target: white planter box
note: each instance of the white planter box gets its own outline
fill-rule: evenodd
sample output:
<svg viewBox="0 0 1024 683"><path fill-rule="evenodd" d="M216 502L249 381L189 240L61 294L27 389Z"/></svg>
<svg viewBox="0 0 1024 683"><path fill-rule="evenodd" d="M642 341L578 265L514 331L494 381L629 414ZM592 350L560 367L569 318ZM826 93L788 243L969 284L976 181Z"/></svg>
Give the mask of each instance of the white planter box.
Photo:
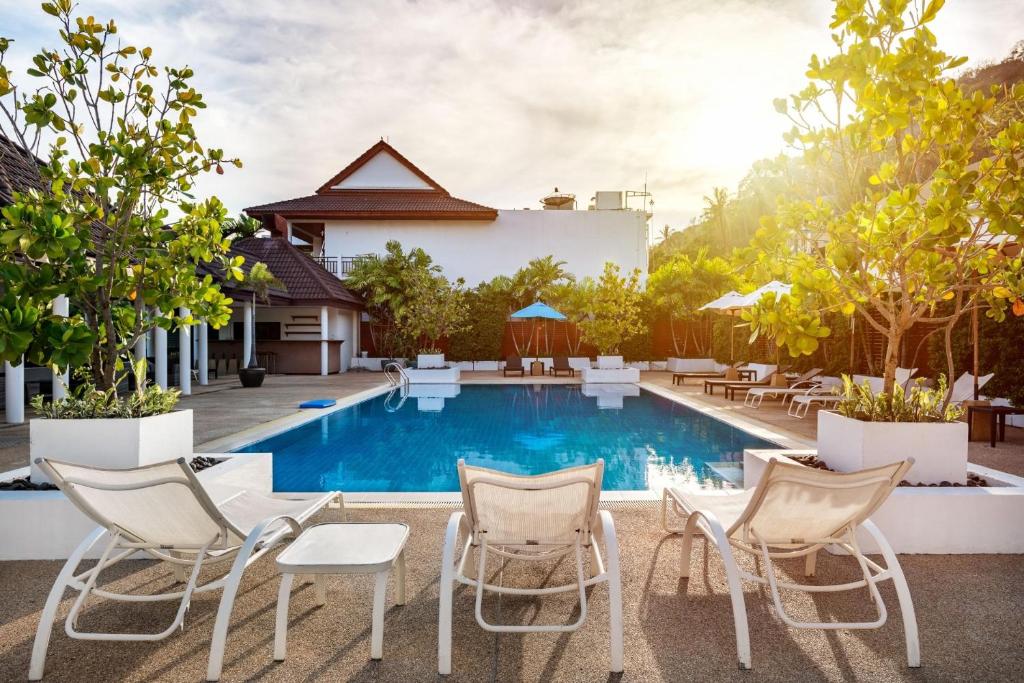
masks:
<svg viewBox="0 0 1024 683"><path fill-rule="evenodd" d="M419 354L417 357L417 362L416 364L418 369L430 369L445 368L445 359L444 354Z"/></svg>
<svg viewBox="0 0 1024 683"><path fill-rule="evenodd" d="M408 376L410 384L435 384L458 383L460 380L460 371L458 368L418 369L407 369L403 372Z"/></svg>
<svg viewBox="0 0 1024 683"><path fill-rule="evenodd" d="M689 372L714 372L718 371L716 361L712 358L682 358L670 357L667 361L667 370L674 373Z"/></svg>
<svg viewBox="0 0 1024 683"><path fill-rule="evenodd" d="M634 368L641 371L650 371L650 361L635 361L624 364L628 368Z"/></svg>
<svg viewBox="0 0 1024 683"><path fill-rule="evenodd" d="M650 361L650 371L663 371L667 370L667 361Z"/></svg>
<svg viewBox="0 0 1024 683"><path fill-rule="evenodd" d="M369 371L380 372L382 371L381 361L393 360L381 357L362 357L352 359L352 367L358 367ZM405 363L405 359L394 359L404 367Z"/></svg>
<svg viewBox="0 0 1024 683"><path fill-rule="evenodd" d="M588 368L592 367L592 363L589 357L569 357L569 366L575 370L579 371Z"/></svg>
<svg viewBox="0 0 1024 683"><path fill-rule="evenodd" d="M1024 536L1019 529L1019 520L1024 519L1024 478L970 464L969 469L986 479L990 487L897 487L888 500L871 517L897 553L935 554L1024 553ZM744 452L744 488L757 485L771 456L786 461L787 455L806 454L815 451L748 450ZM867 534L859 533L858 542L864 551L870 553L879 552L873 541Z"/></svg>
<svg viewBox="0 0 1024 683"><path fill-rule="evenodd" d="M499 371L501 361L493 360L491 361L473 361L473 371Z"/></svg>
<svg viewBox="0 0 1024 683"><path fill-rule="evenodd" d="M600 354L597 358L597 363L596 365L597 369L607 370L620 369L624 368L623 356L601 356Z"/></svg>
<svg viewBox="0 0 1024 683"><path fill-rule="evenodd" d="M446 361L446 367L451 368L456 368L462 371L473 371L475 368L473 361Z"/></svg>
<svg viewBox="0 0 1024 683"><path fill-rule="evenodd" d="M592 368L586 368L580 371L581 379L584 384L590 383L637 384L640 380L640 371L635 368L605 369Z"/></svg>
<svg viewBox="0 0 1024 683"><path fill-rule="evenodd" d="M819 411L817 440L819 457L830 467L839 471L853 471L880 466L911 457L915 457L915 463L907 474L907 480L915 483L966 482L968 440L966 423L900 423L866 422L845 417L831 411Z"/></svg>
<svg viewBox="0 0 1024 683"><path fill-rule="evenodd" d="M30 424L30 443L31 477L34 482L50 481L35 464L37 457L107 468L129 468L180 458L191 458L193 445L193 416L191 410L181 410L161 415L132 419L31 419Z"/></svg>

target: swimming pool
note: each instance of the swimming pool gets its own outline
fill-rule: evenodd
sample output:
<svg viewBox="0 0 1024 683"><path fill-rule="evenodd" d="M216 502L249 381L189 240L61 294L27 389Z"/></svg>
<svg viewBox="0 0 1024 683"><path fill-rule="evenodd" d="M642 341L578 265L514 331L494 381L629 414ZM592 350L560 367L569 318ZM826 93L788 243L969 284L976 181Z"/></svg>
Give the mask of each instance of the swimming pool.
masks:
<svg viewBox="0 0 1024 683"><path fill-rule="evenodd" d="M417 385L363 401L237 450L273 453L273 486L279 492L340 490L346 492L458 492L457 460L520 474L532 474L605 459L604 491L634 491L656 489L668 484L691 484L711 489L731 486L721 472L735 470L745 448L773 448L774 444L680 404L632 385L519 384L515 385Z"/></svg>

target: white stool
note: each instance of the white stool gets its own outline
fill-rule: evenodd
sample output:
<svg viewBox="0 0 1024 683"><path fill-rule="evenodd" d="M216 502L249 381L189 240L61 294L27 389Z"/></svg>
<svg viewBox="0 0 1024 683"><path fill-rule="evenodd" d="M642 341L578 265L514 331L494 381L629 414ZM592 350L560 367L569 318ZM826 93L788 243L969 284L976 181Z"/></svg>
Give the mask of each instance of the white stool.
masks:
<svg viewBox="0 0 1024 683"><path fill-rule="evenodd" d="M397 568L396 587L397 604L405 605L405 561L404 548L409 532L408 525L400 523L326 523L309 527L276 558L277 569L282 575L278 596L273 657L275 661L284 661L286 654L287 622L290 593L295 574L314 574L317 605L326 603L326 588L323 574L376 574L372 615L371 642L371 659L382 659L384 609L387 580L393 566Z"/></svg>

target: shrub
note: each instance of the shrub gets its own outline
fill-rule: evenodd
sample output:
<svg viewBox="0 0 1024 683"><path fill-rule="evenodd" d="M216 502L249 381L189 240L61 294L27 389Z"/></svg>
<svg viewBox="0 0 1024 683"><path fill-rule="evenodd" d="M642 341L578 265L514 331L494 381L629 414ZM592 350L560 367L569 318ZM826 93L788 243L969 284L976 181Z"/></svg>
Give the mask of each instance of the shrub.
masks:
<svg viewBox="0 0 1024 683"><path fill-rule="evenodd" d="M880 422L956 422L961 416L964 410L958 406L946 405L947 381L944 375L940 375L936 389L924 388L922 379L918 379L908 392L900 384L895 385L891 394L885 392L873 393L868 381L858 387L848 375L843 375L843 383L842 399L837 405L837 412L846 417L863 421Z"/></svg>
<svg viewBox="0 0 1024 683"><path fill-rule="evenodd" d="M80 368L75 374L84 380L82 384L69 392L66 398L56 401L46 401L41 394L32 398L31 405L39 417L47 419L101 419L138 418L169 413L179 401L180 391L163 389L157 385L139 386L135 391L122 396L117 393L117 385L126 380L127 374L116 379L115 386L105 390L97 389L87 368ZM136 377L144 377L145 359L141 359L133 369Z"/></svg>

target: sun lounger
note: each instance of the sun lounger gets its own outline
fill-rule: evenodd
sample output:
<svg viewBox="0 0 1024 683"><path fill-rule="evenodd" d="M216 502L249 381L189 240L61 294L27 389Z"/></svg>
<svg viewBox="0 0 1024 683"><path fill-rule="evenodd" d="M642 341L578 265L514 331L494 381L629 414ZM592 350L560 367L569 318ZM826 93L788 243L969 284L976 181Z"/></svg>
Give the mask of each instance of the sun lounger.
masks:
<svg viewBox="0 0 1024 683"><path fill-rule="evenodd" d="M776 366L772 365L768 373L761 379L743 381L724 379L713 379L705 380L704 385L704 393L713 395L715 387L726 387L730 386L745 387L769 386L776 375L783 374L787 368L780 369Z"/></svg>
<svg viewBox="0 0 1024 683"><path fill-rule="evenodd" d="M807 393L811 390L820 387L821 383L814 380L821 372L823 368L813 368L791 381L787 381L787 386L773 386L748 388L744 397L744 405L751 407L759 407L765 397L782 398L784 404L787 398L794 395ZM732 396L735 397L735 391Z"/></svg>
<svg viewBox="0 0 1024 683"><path fill-rule="evenodd" d="M747 362L741 361L735 363L727 369L720 372L674 372L672 378L673 385L684 385L686 379L708 379L725 378L728 370L737 370Z"/></svg>
<svg viewBox="0 0 1024 683"><path fill-rule="evenodd" d="M484 468L467 466L461 459L458 464L464 511L452 513L445 536L441 571L438 643L438 672L443 675L451 673L453 592L456 582L473 587L476 591L475 618L483 629L496 633L571 632L583 625L587 615L587 588L606 581L609 588L610 642L610 669L614 674L623 670L623 628L618 546L611 512L598 510L604 463L599 459L595 464L570 468L535 476L518 476ZM536 596L565 592L578 593L580 617L573 623L506 625L487 622L482 613L482 597L485 590L493 593ZM534 588L486 584L489 559L505 562L504 573L509 571L509 561L559 561L566 557L574 570L575 580L563 585ZM466 575L464 568L476 547L478 560L475 570ZM591 557L591 576L587 579L584 557L588 552ZM603 555L597 545L601 540L606 548Z"/></svg>
<svg viewBox="0 0 1024 683"><path fill-rule="evenodd" d="M29 680L41 680L54 621L66 588L80 592L67 617L65 632L73 639L120 641L156 641L172 636L182 627L192 594L223 589L214 625L206 680L216 681L220 676L231 613L244 570L273 548L301 533L301 524L341 494L329 492L287 501L243 491L215 504L183 458L133 469L107 470L41 459L36 463L76 507L99 526L85 538L68 559L52 587L42 611L31 656ZM128 602L179 600L176 616L163 631L144 633L79 632L77 619L87 599L93 596ZM173 566L175 578L185 585L183 589L144 595L118 593L96 586L101 572L139 551ZM82 573L74 574L86 553L101 541L104 547L98 563ZM230 569L199 585L201 569L226 563Z"/></svg>
<svg viewBox="0 0 1024 683"><path fill-rule="evenodd" d="M570 377L575 376L575 370L569 363L568 357L564 357L554 356L552 366L549 370L549 374L557 377L561 373L568 373Z"/></svg>
<svg viewBox="0 0 1024 683"><path fill-rule="evenodd" d="M514 374L518 373L519 376L524 376L525 372L525 369L522 362L522 358L517 356L509 356L506 360L505 366L503 369L503 376L507 377L510 373Z"/></svg>
<svg viewBox="0 0 1024 683"><path fill-rule="evenodd" d="M820 408L831 407L843 400L843 396L836 394L831 393L814 393L796 396L792 398L789 408L787 412L789 416L797 418L804 418L812 405Z"/></svg>
<svg viewBox="0 0 1024 683"><path fill-rule="evenodd" d="M702 533L708 545L714 544L723 559L731 601L740 669L751 668L750 644L742 580L766 586L775 607L775 614L789 627L803 629L872 629L881 627L887 620L887 610L876 584L892 579L902 616L909 667L920 667L920 651L916 618L909 588L899 563L884 536L869 518L885 501L914 462L910 459L882 467L850 473L837 473L771 460L755 489L707 492L669 488L663 493L662 526L667 532L682 534L681 577L689 577L693 534ZM838 621L800 622L785 611L779 589L812 592L866 590L877 616L872 621L844 622ZM777 578L773 559L805 557L804 574L814 576L817 553L829 544L837 546L855 558L861 578L843 584L810 584L790 582ZM885 566L881 566L860 551L856 536L859 528L868 534L879 547ZM737 550L757 558L761 576L745 571L733 557ZM668 522L669 510L686 520L682 528L671 528Z"/></svg>

